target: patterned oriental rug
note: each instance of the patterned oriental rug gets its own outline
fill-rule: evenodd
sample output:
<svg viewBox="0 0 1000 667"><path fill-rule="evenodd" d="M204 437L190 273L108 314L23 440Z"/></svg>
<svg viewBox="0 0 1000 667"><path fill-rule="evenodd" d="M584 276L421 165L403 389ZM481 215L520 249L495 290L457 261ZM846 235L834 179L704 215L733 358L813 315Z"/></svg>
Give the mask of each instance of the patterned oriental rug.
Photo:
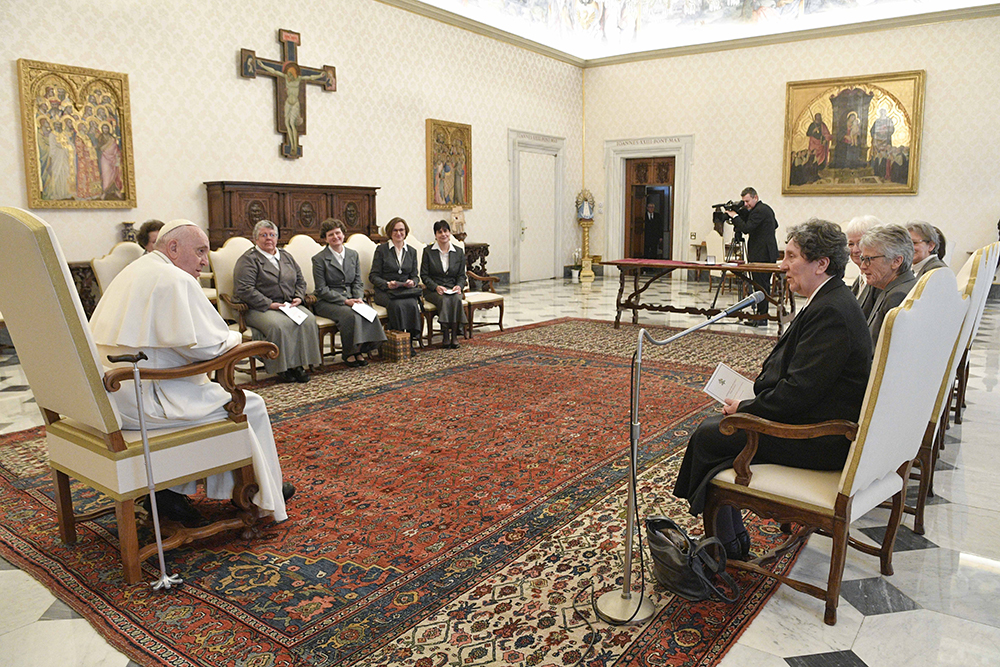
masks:
<svg viewBox="0 0 1000 667"><path fill-rule="evenodd" d="M647 572L645 586L658 610L654 620L642 626L612 626L595 619L590 599L621 586L627 467L630 362L638 329L604 322L564 319L493 334L479 334L456 352L430 350L405 363L374 363L359 372L332 365L306 385L258 385L271 413L285 477L297 484L288 522L267 525L260 538L250 543L224 536L167 554L168 569L185 583L167 592L123 583L112 516L78 525L79 542L70 548L59 541L42 428L0 438L0 555L32 574L96 627L116 647L141 665L266 667L296 665L715 665L765 603L776 585L762 578L740 577L745 592L740 603L689 603L658 588ZM647 346L643 367L640 515L667 514L700 534L701 526L669 492L690 431L716 407L701 389L718 360L753 376L774 339L701 331L667 347ZM782 541L778 525L754 519L749 525L757 551ZM78 512L108 502L98 494L76 484L73 491ZM195 503L209 516L228 511L228 503L198 498ZM147 581L156 580L158 568L154 557L144 565ZM637 551L633 580L638 590L642 582ZM787 571L795 557L789 555L775 567Z"/></svg>

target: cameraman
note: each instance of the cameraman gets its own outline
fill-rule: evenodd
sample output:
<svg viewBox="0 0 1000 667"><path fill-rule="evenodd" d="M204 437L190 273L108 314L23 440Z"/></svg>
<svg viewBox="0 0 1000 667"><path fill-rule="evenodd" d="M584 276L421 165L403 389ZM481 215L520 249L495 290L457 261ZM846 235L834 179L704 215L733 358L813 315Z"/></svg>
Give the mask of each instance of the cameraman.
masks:
<svg viewBox="0 0 1000 667"><path fill-rule="evenodd" d="M779 258L775 234L777 222L772 208L759 200L756 190L747 186L741 193L743 207L736 211L727 210L735 230L748 235L747 246L747 262L774 263ZM766 293L770 294L770 273L751 273L751 279ZM765 300L757 305L757 314L767 316L769 303ZM741 321L748 326L767 326L766 319Z"/></svg>

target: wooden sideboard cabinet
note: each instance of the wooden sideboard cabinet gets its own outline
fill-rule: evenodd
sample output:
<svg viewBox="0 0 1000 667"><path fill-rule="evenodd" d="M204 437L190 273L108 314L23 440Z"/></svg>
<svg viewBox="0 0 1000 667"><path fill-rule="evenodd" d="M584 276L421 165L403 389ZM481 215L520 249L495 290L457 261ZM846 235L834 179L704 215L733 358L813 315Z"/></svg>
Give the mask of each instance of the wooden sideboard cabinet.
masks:
<svg viewBox="0 0 1000 667"><path fill-rule="evenodd" d="M203 183L207 187L210 247L216 249L233 236L250 237L254 226L259 220L266 219L275 223L279 229L280 238L285 242L296 234L307 234L318 240L319 228L323 220L331 217L343 221L350 233L377 234L376 201L377 187L215 181Z"/></svg>

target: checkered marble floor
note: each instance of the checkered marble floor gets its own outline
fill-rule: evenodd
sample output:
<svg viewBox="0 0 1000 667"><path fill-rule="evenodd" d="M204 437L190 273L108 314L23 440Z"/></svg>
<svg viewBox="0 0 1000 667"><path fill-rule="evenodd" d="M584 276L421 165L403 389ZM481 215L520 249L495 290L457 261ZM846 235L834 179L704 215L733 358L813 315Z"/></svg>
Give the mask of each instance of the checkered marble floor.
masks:
<svg viewBox="0 0 1000 667"><path fill-rule="evenodd" d="M868 667L1000 664L1000 482L995 474L1000 412L1000 302L989 303L971 358L971 375L964 424L951 426L935 479L936 496L926 510L926 536L916 536L907 527L913 519L905 519L896 543L893 577L879 575L877 559L849 550L837 626L822 624L823 603L782 585L721 663L723 667ZM0 663L7 667L74 666L122 667L135 664L113 649L80 617L23 572L0 559L0 595L6 602L0 608ZM599 279L592 284L574 284L566 280L550 280L502 287L505 298L504 326L512 327L565 316L612 320L619 281ZM0 347L0 434L40 425L41 419L15 355L9 347ZM792 575L821 584L827 579L830 539L813 535L796 564ZM669 300L677 305L705 306L714 297L705 284L677 280L650 289L650 300ZM855 523L851 532L861 540L877 541L889 511L876 509ZM686 327L703 320L700 316L643 313L639 323ZM761 335L778 333L776 325L755 329L728 322L711 328ZM477 313L477 321L496 321L496 310ZM728 307L736 298L725 293L719 303ZM0 346L6 341L6 331L0 330Z"/></svg>

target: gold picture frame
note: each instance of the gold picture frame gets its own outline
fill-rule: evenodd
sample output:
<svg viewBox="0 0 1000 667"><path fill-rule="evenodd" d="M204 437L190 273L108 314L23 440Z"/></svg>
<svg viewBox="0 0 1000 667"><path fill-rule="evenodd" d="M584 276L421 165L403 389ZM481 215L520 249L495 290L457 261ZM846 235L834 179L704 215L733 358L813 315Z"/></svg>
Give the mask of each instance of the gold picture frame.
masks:
<svg viewBox="0 0 1000 667"><path fill-rule="evenodd" d="M427 208L431 210L450 210L457 205L467 210L472 208L472 129L470 125L431 119L426 119L426 130Z"/></svg>
<svg viewBox="0 0 1000 667"><path fill-rule="evenodd" d="M891 73L787 83L782 195L912 195L917 193L923 113L925 70Z"/></svg>
<svg viewBox="0 0 1000 667"><path fill-rule="evenodd" d="M63 209L136 208L136 199L128 79L127 74L19 59L18 68L23 145L29 207Z"/></svg>

